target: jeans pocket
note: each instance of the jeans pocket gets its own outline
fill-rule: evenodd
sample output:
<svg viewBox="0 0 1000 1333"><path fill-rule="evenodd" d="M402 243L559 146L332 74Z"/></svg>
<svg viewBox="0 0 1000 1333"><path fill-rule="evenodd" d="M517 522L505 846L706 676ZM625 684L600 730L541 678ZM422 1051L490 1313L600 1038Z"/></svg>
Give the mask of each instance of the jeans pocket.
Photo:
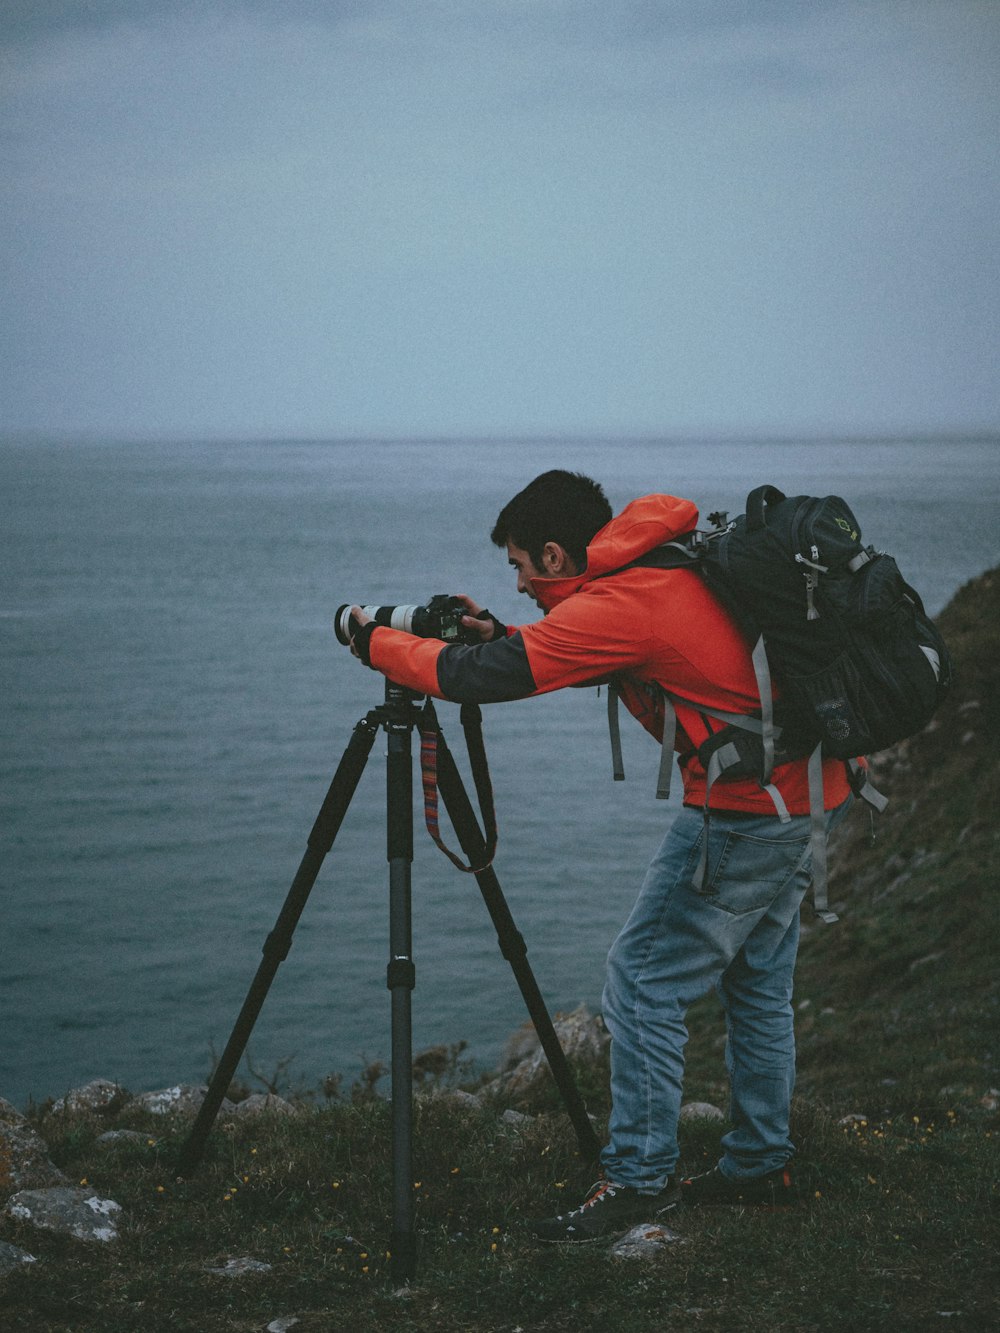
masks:
<svg viewBox="0 0 1000 1333"><path fill-rule="evenodd" d="M762 910L769 906L794 877L808 856L809 835L792 839L770 838L723 829L713 830L710 821L707 870L704 885L699 894L703 901L731 914L739 915ZM693 878L700 853L700 840L691 853L688 882Z"/></svg>

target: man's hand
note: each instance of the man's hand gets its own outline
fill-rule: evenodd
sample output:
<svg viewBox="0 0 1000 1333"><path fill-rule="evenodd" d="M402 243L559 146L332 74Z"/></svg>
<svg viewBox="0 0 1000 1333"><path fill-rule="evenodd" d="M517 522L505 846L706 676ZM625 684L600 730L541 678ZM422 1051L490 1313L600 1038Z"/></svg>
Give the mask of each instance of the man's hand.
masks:
<svg viewBox="0 0 1000 1333"><path fill-rule="evenodd" d="M466 595L456 594L457 599L465 605L468 613L462 617L462 623L466 628L475 630L479 634L481 642L485 643L505 636L506 628L487 610L481 607L472 599Z"/></svg>
<svg viewBox="0 0 1000 1333"><path fill-rule="evenodd" d="M360 606L353 605L350 612L352 630L356 624L357 628L351 633L350 648L351 653L366 665L371 667L370 654L370 640L372 631L366 627L375 625L373 618L367 615Z"/></svg>

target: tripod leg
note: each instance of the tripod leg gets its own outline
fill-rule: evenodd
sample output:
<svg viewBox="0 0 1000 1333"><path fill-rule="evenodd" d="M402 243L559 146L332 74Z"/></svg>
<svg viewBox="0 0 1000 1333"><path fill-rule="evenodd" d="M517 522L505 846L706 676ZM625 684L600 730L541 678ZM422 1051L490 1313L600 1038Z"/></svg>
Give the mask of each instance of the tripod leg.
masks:
<svg viewBox="0 0 1000 1333"><path fill-rule="evenodd" d="M416 982L412 955L411 898L411 871L413 856L412 771L411 746L413 720L409 693L388 683L386 693L387 707L398 711L388 724L387 785L387 857L389 865L389 961L386 980L391 996L391 1068L393 1213L390 1246L390 1267L393 1280L404 1283L414 1277L416 1260L412 1152L412 991Z"/></svg>
<svg viewBox="0 0 1000 1333"><path fill-rule="evenodd" d="M600 1147L527 958L526 941L517 929L492 866L476 872L476 879L496 930L501 952L511 966L577 1137L582 1154L588 1158L598 1158ZM485 841L456 765L442 734L438 729L438 784L454 828L467 858L473 867L483 859Z"/></svg>
<svg viewBox="0 0 1000 1333"><path fill-rule="evenodd" d="M309 837L306 850L275 925L262 947L263 957L191 1131L178 1160L177 1173L186 1177L200 1161L206 1141L280 963L287 957L295 928L323 862L333 843L364 770L378 728L373 713L358 723L346 748Z"/></svg>

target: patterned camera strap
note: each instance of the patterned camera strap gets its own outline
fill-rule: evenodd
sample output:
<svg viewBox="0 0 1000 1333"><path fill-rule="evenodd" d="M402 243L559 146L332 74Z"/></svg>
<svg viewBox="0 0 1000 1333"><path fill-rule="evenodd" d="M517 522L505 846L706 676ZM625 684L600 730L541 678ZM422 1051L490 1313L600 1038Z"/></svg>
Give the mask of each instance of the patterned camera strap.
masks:
<svg viewBox="0 0 1000 1333"><path fill-rule="evenodd" d="M480 708L475 704L463 704L460 713L485 832L482 865L467 864L447 847L440 835L438 812L438 741L443 739L432 701L429 697L421 714L420 729L420 752L425 821L428 833L440 850L463 872L477 874L489 867L495 856L498 838L493 793L483 741Z"/></svg>

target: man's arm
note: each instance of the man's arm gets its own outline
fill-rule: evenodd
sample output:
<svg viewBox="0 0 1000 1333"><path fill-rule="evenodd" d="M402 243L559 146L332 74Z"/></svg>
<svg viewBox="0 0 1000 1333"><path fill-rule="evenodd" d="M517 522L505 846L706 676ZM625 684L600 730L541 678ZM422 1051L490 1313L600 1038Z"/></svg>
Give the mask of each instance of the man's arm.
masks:
<svg viewBox="0 0 1000 1333"><path fill-rule="evenodd" d="M447 645L435 640L419 639L399 631L377 626L370 634L370 664L395 682L421 693L458 702L486 703L508 701L607 678L611 674L644 664L649 654L647 631L628 620L606 615L604 596L575 595L541 620L476 646Z"/></svg>
<svg viewBox="0 0 1000 1333"><path fill-rule="evenodd" d="M419 693L457 702L493 703L528 697L537 691L520 632L477 645L447 645L437 640L421 639L396 630L376 626L369 641L370 665L395 682Z"/></svg>

